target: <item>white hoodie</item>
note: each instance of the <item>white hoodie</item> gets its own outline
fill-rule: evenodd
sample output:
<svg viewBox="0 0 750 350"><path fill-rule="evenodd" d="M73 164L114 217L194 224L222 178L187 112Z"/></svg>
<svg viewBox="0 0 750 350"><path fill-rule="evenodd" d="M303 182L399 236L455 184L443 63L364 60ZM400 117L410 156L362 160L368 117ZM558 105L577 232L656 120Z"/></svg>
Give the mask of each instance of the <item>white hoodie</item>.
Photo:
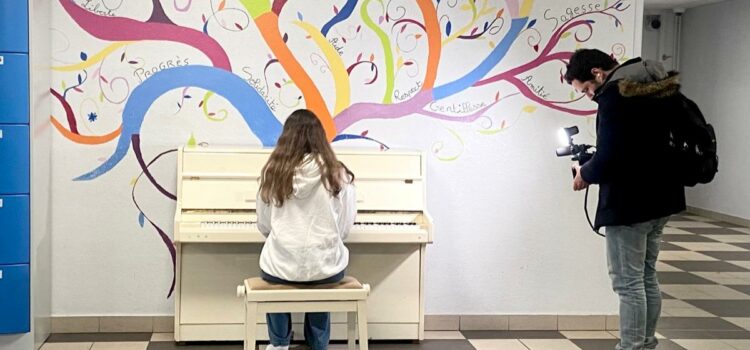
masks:
<svg viewBox="0 0 750 350"><path fill-rule="evenodd" d="M287 281L302 282L323 280L344 270L348 266L349 252L342 242L348 235L356 216L356 196L353 184L345 183L338 196L334 197L326 190L321 181L321 172L317 163L308 155L302 165L297 168L293 180L293 194L280 208L264 202L258 193L256 205L258 220L257 226L266 239L260 257L260 267L264 272Z"/></svg>

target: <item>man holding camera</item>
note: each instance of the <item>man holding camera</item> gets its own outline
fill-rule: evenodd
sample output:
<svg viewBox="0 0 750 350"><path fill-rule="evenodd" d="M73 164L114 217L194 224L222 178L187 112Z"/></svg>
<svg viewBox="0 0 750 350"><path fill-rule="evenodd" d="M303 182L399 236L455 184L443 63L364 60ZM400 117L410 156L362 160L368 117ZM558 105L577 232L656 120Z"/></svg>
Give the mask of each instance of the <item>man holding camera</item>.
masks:
<svg viewBox="0 0 750 350"><path fill-rule="evenodd" d="M620 296L620 342L616 348L624 350L655 349L658 342L654 335L661 310L661 297L655 268L663 228L671 215L685 210L684 188L675 171L674 160L670 158L669 115L679 110L677 103L680 87L676 74L667 74L660 63L636 58L619 65L611 56L599 50L581 49L574 53L567 67L565 78L577 91L582 92L598 104L596 153L583 165L574 165L575 177L573 187L577 191L587 188L591 183L601 186L594 228L605 227L608 265L614 291Z"/></svg>

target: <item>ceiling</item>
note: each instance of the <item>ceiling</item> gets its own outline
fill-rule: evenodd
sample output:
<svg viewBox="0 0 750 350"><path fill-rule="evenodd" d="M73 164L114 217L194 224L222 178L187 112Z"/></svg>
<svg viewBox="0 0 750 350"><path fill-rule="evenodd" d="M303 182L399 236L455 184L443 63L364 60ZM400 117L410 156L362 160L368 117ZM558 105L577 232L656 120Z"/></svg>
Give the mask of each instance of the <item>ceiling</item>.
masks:
<svg viewBox="0 0 750 350"><path fill-rule="evenodd" d="M709 4L723 1L725 0L645 0L645 9L657 10L680 8L687 8Z"/></svg>

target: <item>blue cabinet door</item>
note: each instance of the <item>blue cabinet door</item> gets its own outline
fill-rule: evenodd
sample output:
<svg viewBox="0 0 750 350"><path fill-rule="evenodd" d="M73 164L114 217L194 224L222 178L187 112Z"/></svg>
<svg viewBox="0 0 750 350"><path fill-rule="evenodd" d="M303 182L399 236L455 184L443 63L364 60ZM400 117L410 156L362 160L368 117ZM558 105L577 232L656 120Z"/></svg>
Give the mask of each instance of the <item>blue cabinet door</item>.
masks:
<svg viewBox="0 0 750 350"><path fill-rule="evenodd" d="M29 79L28 54L22 54L0 52L0 94L2 101L0 104L0 124L5 123L19 123L17 124L29 123ZM2 0L0 4L6 1Z"/></svg>
<svg viewBox="0 0 750 350"><path fill-rule="evenodd" d="M30 173L29 162L30 153L29 134L29 126L25 125L6 125L0 124L0 195L5 194L29 194L29 177Z"/></svg>
<svg viewBox="0 0 750 350"><path fill-rule="evenodd" d="M2 0L0 3L0 52L23 52L28 53L28 7L27 0Z"/></svg>
<svg viewBox="0 0 750 350"><path fill-rule="evenodd" d="M30 244L29 195L0 195L0 265L11 264L29 264Z"/></svg>
<svg viewBox="0 0 750 350"><path fill-rule="evenodd" d="M26 333L30 331L30 273L28 264L22 265L0 265L0 334L5 334Z"/></svg>

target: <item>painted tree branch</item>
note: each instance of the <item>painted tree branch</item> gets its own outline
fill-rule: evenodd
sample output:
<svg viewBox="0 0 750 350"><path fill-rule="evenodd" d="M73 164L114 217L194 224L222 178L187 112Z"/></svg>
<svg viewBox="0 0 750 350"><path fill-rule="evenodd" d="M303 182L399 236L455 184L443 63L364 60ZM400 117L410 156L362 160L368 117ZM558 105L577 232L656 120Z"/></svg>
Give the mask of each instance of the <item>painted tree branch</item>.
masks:
<svg viewBox="0 0 750 350"><path fill-rule="evenodd" d="M561 105L563 103L549 101L536 95L528 86L521 81L515 77L507 77L506 81L513 85L527 98L541 105L560 111L575 115L581 116L585 116L595 114L597 110L580 110L566 107Z"/></svg>
<svg viewBox="0 0 750 350"><path fill-rule="evenodd" d="M272 6L272 12L279 16L284 7L287 3L287 0L274 0Z"/></svg>
<svg viewBox="0 0 750 350"><path fill-rule="evenodd" d="M200 31L171 24L163 23L153 23L137 21L129 18L100 16L83 9L72 1L66 0L59 0L61 5L80 27L93 36L103 40L112 41L160 40L184 43L201 51L209 58L215 67L231 71L231 65L228 57L222 46L212 38Z"/></svg>
<svg viewBox="0 0 750 350"><path fill-rule="evenodd" d="M390 40L383 30L370 18L367 7L371 0L365 0L362 5L360 11L360 15L365 25L375 33L379 40L383 49L385 68L385 78L386 86L383 98L382 100L384 104L388 104L392 103L392 98L394 87L394 63L392 50Z"/></svg>
<svg viewBox="0 0 750 350"><path fill-rule="evenodd" d="M335 49L319 30L309 23L302 21L294 21L293 23L303 29L312 39L323 53L329 65L334 81L334 85L336 93L336 98L334 108L334 113L338 113L350 105L350 101L351 91L349 77L343 61L341 57Z"/></svg>
<svg viewBox="0 0 750 350"><path fill-rule="evenodd" d="M322 26L320 31L324 37L327 37L328 33L333 26L345 20L351 16L357 3L357 0L347 0L346 4L343 7L337 14L326 23Z"/></svg>
<svg viewBox="0 0 750 350"><path fill-rule="evenodd" d="M170 254L172 263L173 277L167 296L168 299L174 291L176 279L176 249L174 243L164 231L152 220L146 215L136 200L135 191L136 186L141 177L146 173L148 173L148 167L150 166L160 158L169 153L176 152L176 149L165 151L158 155L147 164L143 160L140 149L140 140L138 135L133 135L133 143L135 152L140 164L142 171L136 179L131 190L131 199L133 203L139 211L139 221L142 227L145 221L148 221L150 225L154 228L162 241L165 245ZM152 184L157 185L154 181Z"/></svg>
<svg viewBox="0 0 750 350"><path fill-rule="evenodd" d="M456 122L470 123L484 116L485 113L491 108L500 102L513 95L509 95L502 98L499 98L491 102L487 105L469 114L464 115L460 116L453 116L426 110L422 110L418 112L418 114L435 119Z"/></svg>
<svg viewBox="0 0 750 350"><path fill-rule="evenodd" d="M440 57L442 49L441 40L441 34L436 11L431 0L417 0L417 3L423 16L425 31L428 43L428 59L424 81L422 86L422 90L425 91L433 88L437 75L438 66L440 61Z"/></svg>
<svg viewBox="0 0 750 350"><path fill-rule="evenodd" d="M150 17L146 22L159 23L163 23L167 24L176 25L166 14L161 4L160 0L152 0L152 13Z"/></svg>
<svg viewBox="0 0 750 350"><path fill-rule="evenodd" d="M575 37L579 42L584 42L588 40L593 32L593 20L582 20L580 18L594 14L601 14L612 17L616 20L616 26L619 21L615 16L607 12L611 10L624 11L627 7L622 8L622 1L618 1L603 10L591 12L572 17L561 26L555 30L546 44L535 59L522 65L488 78L476 82L473 86L481 86L504 80L516 87L524 96L540 104L550 108L575 115L583 116L595 114L597 110L581 110L562 106L572 101L551 101L541 98L535 93L525 84L516 77L520 74L527 72L547 62L557 60L564 62L570 58L573 52L561 52L551 53L566 32L571 32L578 27L585 27L588 31L589 35L585 38L580 38L576 32Z"/></svg>
<svg viewBox="0 0 750 350"><path fill-rule="evenodd" d="M449 36L441 41L443 46L444 46L470 30L476 22L477 18L479 17L479 13L482 13L486 10L487 0L484 0L482 7L478 13L476 7L475 0L468 0L467 3L469 5L472 12L472 17L470 21L463 27L457 31L450 33L445 33Z"/></svg>
<svg viewBox="0 0 750 350"><path fill-rule="evenodd" d="M79 134L77 126L77 122L71 106L63 97L63 96L53 89L50 88L50 93L60 102L64 109L66 114L66 117L70 131L75 134Z"/></svg>
<svg viewBox="0 0 750 350"><path fill-rule="evenodd" d="M240 0L243 5L253 18L259 30L265 41L291 79L302 92L307 108L314 112L320 120L326 132L328 139L331 140L336 136L336 129L333 123L331 114L326 105L325 101L314 83L287 46L278 29L278 15L272 11L268 0Z"/></svg>
<svg viewBox="0 0 750 350"><path fill-rule="evenodd" d="M336 116L335 120L336 128L340 132L358 121L366 119L394 119L417 113L421 113L426 105L430 102L454 95L468 88L484 76L501 61L528 21L528 17L513 18L509 31L501 41L479 65L461 78L437 87L420 91L406 101L392 104L366 103L355 103ZM524 12L527 16L529 12Z"/></svg>

